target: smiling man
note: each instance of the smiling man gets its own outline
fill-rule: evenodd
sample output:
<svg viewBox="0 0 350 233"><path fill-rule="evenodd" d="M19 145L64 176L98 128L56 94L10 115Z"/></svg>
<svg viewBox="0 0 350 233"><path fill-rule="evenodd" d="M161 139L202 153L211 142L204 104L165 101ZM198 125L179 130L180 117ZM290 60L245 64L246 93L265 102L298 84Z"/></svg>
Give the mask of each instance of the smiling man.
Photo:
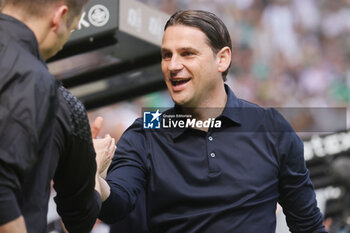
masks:
<svg viewBox="0 0 350 233"><path fill-rule="evenodd" d="M325 232L322 222L322 216L316 204L315 195L303 157L303 144L291 127L279 113L272 109L265 109L236 97L232 91L224 82L231 63L231 39L223 22L210 12L189 10L175 13L166 24L161 48L162 60L162 71L169 92L176 106L166 111L163 116L189 115L198 122L213 119L222 123L217 128L212 125L179 128L171 130L163 128L150 130L143 127L142 119L138 119L128 128L119 141L117 152L110 167L106 181L100 179L106 199L103 203L100 218L109 223L122 218L133 209L139 193L146 192L147 217L150 232L157 233L199 232L204 233L274 233L276 226L276 218L275 214L277 201L283 206L291 232L301 232L316 233Z"/></svg>

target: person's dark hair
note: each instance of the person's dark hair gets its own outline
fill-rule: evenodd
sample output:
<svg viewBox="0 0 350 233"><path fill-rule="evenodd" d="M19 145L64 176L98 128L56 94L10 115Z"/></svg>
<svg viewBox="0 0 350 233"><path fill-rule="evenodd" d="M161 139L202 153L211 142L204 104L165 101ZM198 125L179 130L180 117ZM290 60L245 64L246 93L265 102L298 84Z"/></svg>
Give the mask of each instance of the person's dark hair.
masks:
<svg viewBox="0 0 350 233"><path fill-rule="evenodd" d="M215 54L216 54L223 48L227 46L232 50L232 44L230 35L224 23L214 14L210 12L199 10L186 10L184 11L179 11L172 15L164 27L164 32L169 26L178 25L182 25L194 27L200 29L207 37L209 45ZM231 64L226 71L221 74L225 82L226 81L226 77Z"/></svg>
<svg viewBox="0 0 350 233"><path fill-rule="evenodd" d="M27 13L34 16L42 16L47 6L54 4L63 3L67 5L69 9L68 11L69 17L67 25L70 26L73 21L74 18L80 14L84 6L89 0L2 0L3 2L3 8L6 4L20 7L25 8Z"/></svg>

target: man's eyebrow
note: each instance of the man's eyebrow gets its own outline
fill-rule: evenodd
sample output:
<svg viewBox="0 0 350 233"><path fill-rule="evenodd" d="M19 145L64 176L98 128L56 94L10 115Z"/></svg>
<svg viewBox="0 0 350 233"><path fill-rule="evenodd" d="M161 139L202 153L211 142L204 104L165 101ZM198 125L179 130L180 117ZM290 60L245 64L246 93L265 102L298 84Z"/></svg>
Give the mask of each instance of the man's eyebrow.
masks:
<svg viewBox="0 0 350 233"><path fill-rule="evenodd" d="M178 50L183 51L191 51L196 53L200 52L198 50L192 47L183 47Z"/></svg>
<svg viewBox="0 0 350 233"><path fill-rule="evenodd" d="M192 47L183 47L176 50L181 51L190 51L198 53L199 51L196 49ZM170 52L171 50L167 48L161 48L161 52Z"/></svg>
<svg viewBox="0 0 350 233"><path fill-rule="evenodd" d="M161 48L161 52L169 52L171 50L166 48Z"/></svg>

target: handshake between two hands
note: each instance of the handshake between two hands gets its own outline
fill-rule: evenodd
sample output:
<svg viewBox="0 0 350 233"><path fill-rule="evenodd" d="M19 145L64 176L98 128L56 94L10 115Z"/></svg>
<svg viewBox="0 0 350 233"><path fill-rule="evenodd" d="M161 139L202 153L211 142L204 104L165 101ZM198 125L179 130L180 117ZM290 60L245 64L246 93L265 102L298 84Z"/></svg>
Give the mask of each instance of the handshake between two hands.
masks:
<svg viewBox="0 0 350 233"><path fill-rule="evenodd" d="M102 127L103 123L103 118L101 117L97 117L92 125L91 130L91 132L93 140L93 144L96 154L97 171L97 175L105 179L106 177L107 171L116 150L115 139L113 138L108 134L103 138L98 138L98 134L100 131Z"/></svg>

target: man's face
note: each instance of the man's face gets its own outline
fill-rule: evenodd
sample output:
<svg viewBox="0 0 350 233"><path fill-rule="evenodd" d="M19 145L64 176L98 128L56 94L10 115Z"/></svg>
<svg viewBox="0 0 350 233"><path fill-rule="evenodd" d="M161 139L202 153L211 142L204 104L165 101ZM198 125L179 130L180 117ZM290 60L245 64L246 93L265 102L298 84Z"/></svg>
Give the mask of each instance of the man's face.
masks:
<svg viewBox="0 0 350 233"><path fill-rule="evenodd" d="M64 45L68 40L73 30L77 30L78 26L81 16L81 14L75 17L74 18L71 24L71 25L68 26L66 20L62 21L61 27L58 29L57 34L57 45L56 49L57 49L56 53L62 49Z"/></svg>
<svg viewBox="0 0 350 233"><path fill-rule="evenodd" d="M47 42L43 47L44 47L42 52L43 58L47 59L53 56L62 49L65 43L66 43L70 36L72 31L77 29L81 16L81 14L75 17L70 25L67 25L68 17L68 15L65 15L60 22L60 23L57 29L52 35L52 37L48 37Z"/></svg>
<svg viewBox="0 0 350 233"><path fill-rule="evenodd" d="M168 90L172 98L175 103L185 107L204 107L206 103L222 89L218 88L223 82L221 74L218 70L218 58L211 48L208 44L206 35L202 31L197 28L183 25L174 25L168 27L164 33L161 49L162 57L162 70Z"/></svg>

